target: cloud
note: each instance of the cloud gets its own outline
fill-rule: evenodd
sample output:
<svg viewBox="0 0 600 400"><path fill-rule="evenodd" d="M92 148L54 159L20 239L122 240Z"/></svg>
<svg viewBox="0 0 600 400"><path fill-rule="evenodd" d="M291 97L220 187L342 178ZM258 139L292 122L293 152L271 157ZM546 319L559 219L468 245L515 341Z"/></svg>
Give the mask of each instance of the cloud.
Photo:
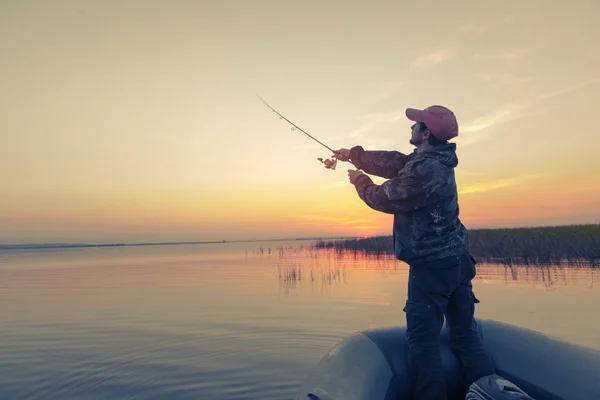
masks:
<svg viewBox="0 0 600 400"><path fill-rule="evenodd" d="M527 37L517 43L513 46L500 50L487 50L483 52L477 52L472 55L473 61L491 61L508 63L517 61L543 48L549 44L549 39L543 36L541 32L533 34L531 37Z"/></svg>
<svg viewBox="0 0 600 400"><path fill-rule="evenodd" d="M404 87L405 83L399 80L394 80L385 82L379 90L374 96L374 100L382 100L387 99L395 95L400 89Z"/></svg>
<svg viewBox="0 0 600 400"><path fill-rule="evenodd" d="M444 48L425 54L417 58L408 65L412 68L425 68L433 66L441 63L451 58L454 54L454 46Z"/></svg>
<svg viewBox="0 0 600 400"><path fill-rule="evenodd" d="M526 111L527 104L517 102L505 104L494 111L472 120L460 126L460 136L454 140L463 147L478 143L486 139L488 135L487 129L494 126L514 121L542 113L546 111L545 109L540 109L533 111Z"/></svg>
<svg viewBox="0 0 600 400"><path fill-rule="evenodd" d="M526 83L531 82L534 80L532 77L526 76L519 76L511 74L486 72L482 73L475 74L475 77L482 80L490 83L492 87L515 86L520 86Z"/></svg>
<svg viewBox="0 0 600 400"><path fill-rule="evenodd" d="M305 150L309 150L322 149L327 150L322 145L305 136L309 142L305 144L291 146L292 149L301 151ZM339 137L326 138L328 139L316 138L321 142L331 148L335 142L342 138Z"/></svg>
<svg viewBox="0 0 600 400"><path fill-rule="evenodd" d="M500 52L488 53L475 53L472 58L477 61L485 60L500 61L512 61L521 58L528 53L527 49L522 49L518 50L509 50Z"/></svg>
<svg viewBox="0 0 600 400"><path fill-rule="evenodd" d="M343 227L346 229L351 229L370 228L373 221L369 219L359 218L337 217L314 215L305 215L298 218L309 220L304 222L301 221L290 224L295 227L339 228Z"/></svg>
<svg viewBox="0 0 600 400"><path fill-rule="evenodd" d="M540 108L533 109L532 107L546 100L596 84L600 82L600 77L596 77L548 92L533 95L525 98L517 99L499 106L490 112L460 124L460 136L455 140L463 146L475 144L486 138L486 130L494 126L541 114L548 110ZM349 135L354 141L359 142L365 147L374 148L383 148L393 144L390 140L372 135L366 135L377 129L383 129L398 121L405 120L404 108L387 112L373 113L362 116L363 121L359 127L351 131ZM500 79L511 80L510 75L490 74L484 78L491 80Z"/></svg>
<svg viewBox="0 0 600 400"><path fill-rule="evenodd" d="M515 19L512 15L506 14L499 17L485 25L471 22L466 23L458 28L453 35L447 38L447 45L431 51L418 57L409 64L409 69L419 69L426 68L437 65L452 58L456 53L461 43L467 36L482 35L499 26L514 23ZM518 58L527 52L529 48L517 51L507 51L500 53L485 54L477 53L472 56L476 59L503 59L510 60Z"/></svg>
<svg viewBox="0 0 600 400"><path fill-rule="evenodd" d="M303 215L298 217L301 219L307 219L312 221L321 222L325 222L341 224L346 225L350 224L365 223L369 223L373 221L369 219L355 219L348 217L334 217L330 216L312 215Z"/></svg>
<svg viewBox="0 0 600 400"><path fill-rule="evenodd" d="M450 59L456 54L461 42L465 39L465 36L481 35L486 33L494 28L499 26L513 23L515 20L513 16L509 15L504 15L485 25L469 22L459 27L451 37L447 38L449 44L445 46L429 52L418 57L409 64L409 69L422 69L437 65ZM477 53L472 56L476 59L500 59L511 60L519 58L529 50L529 48L518 51L508 51L500 53L485 54Z"/></svg>
<svg viewBox="0 0 600 400"><path fill-rule="evenodd" d="M491 191L505 188L513 186L525 181L541 178L544 174L534 174L530 175L512 178L502 179L495 181L476 185L468 186L458 191L459 195L487 192Z"/></svg>
<svg viewBox="0 0 600 400"><path fill-rule="evenodd" d="M378 229L382 228L380 226L372 225L364 225L360 226L355 226L351 227L351 229L360 230L371 230Z"/></svg>
<svg viewBox="0 0 600 400"><path fill-rule="evenodd" d="M384 148L392 144L390 139L372 134L376 129L380 131L387 127L391 124L405 118L404 110L397 110L399 109L384 113L372 113L362 116L363 121L357 128L349 132L348 135L355 143L359 143L366 148Z"/></svg>
<svg viewBox="0 0 600 400"><path fill-rule="evenodd" d="M364 134L371 131L375 128L381 125L387 125L395 122L405 117L404 110L395 110L390 112L384 113L373 113L363 116L364 122L357 128L349 133L349 136L353 138L364 138Z"/></svg>
<svg viewBox="0 0 600 400"><path fill-rule="evenodd" d="M471 120L460 126L460 134L466 134L466 136L460 136L456 139L463 145L467 145L479 142L485 138L484 131L490 127L524 118L530 116L543 113L546 110L540 108L533 110L531 108L539 103L557 96L561 95L596 84L600 82L600 77L596 77L588 80L567 86L563 88L517 100L505 104L486 114Z"/></svg>
<svg viewBox="0 0 600 400"><path fill-rule="evenodd" d="M450 44L430 50L422 54L411 61L407 65L399 74L403 79L396 79L383 83L381 87L374 95L372 100L377 101L388 99L396 94L401 89L404 87L406 82L411 80L410 75L412 73L438 65L452 58L456 53L460 34L453 39L450 39Z"/></svg>
<svg viewBox="0 0 600 400"><path fill-rule="evenodd" d="M599 76L571 85L564 88L549 92L538 95L532 98L533 101L539 101L548 99L553 97L571 92L586 87L594 85L600 82L600 76Z"/></svg>
<svg viewBox="0 0 600 400"><path fill-rule="evenodd" d="M460 27L460 30L466 33L476 34L480 34L484 33L488 30L485 26L477 24L470 23L464 25Z"/></svg>
<svg viewBox="0 0 600 400"><path fill-rule="evenodd" d="M492 126L522 118L528 114L522 113L522 111L525 106L522 102L517 101L515 102L508 103L501 106L495 110L489 113L476 118L460 126L460 133L463 134L475 133L486 129Z"/></svg>

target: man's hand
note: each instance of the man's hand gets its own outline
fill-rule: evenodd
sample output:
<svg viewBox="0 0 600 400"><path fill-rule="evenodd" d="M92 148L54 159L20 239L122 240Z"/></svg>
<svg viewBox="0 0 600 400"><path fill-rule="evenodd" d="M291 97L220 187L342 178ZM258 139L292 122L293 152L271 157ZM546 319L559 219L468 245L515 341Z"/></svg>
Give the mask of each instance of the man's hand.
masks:
<svg viewBox="0 0 600 400"><path fill-rule="evenodd" d="M356 179L360 176L365 174L362 171L358 170L348 170L348 175L350 179L350 183L355 185Z"/></svg>
<svg viewBox="0 0 600 400"><path fill-rule="evenodd" d="M348 149L343 148L335 151L334 152L334 157L341 161L349 161L350 159L350 150Z"/></svg>

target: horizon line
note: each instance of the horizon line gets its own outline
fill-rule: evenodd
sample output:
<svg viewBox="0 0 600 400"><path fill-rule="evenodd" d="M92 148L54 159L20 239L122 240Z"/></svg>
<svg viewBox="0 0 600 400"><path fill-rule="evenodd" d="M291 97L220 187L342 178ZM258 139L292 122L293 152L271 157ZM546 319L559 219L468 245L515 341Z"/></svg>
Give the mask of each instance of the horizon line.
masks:
<svg viewBox="0 0 600 400"><path fill-rule="evenodd" d="M327 236L305 237L285 238L263 239L250 239L207 241L187 241L165 242L150 242L128 243L59 243L52 242L32 243L0 244L0 250L29 249L58 248L73 248L96 247L124 247L147 246L176 245L209 244L243 243L246 242L263 242L286 241L323 240L321 239L347 239L361 237L366 237L363 235L350 235L346 236Z"/></svg>
<svg viewBox="0 0 600 400"><path fill-rule="evenodd" d="M391 234L367 235L324 236L294 237L288 238L252 239L223 240L201 241L185 241L163 242L115 243L67 243L53 242L0 244L0 250L31 249L58 248L73 248L96 247L122 247L176 245L209 244L215 244L259 242L294 241L319 240L328 239L340 239L363 238L382 236L393 236ZM475 228L467 229L470 231L487 230L501 230L512 229L516 230L529 229L593 226L600 225L600 222L591 222L589 223L563 224L561 225L544 225L513 227L481 228Z"/></svg>

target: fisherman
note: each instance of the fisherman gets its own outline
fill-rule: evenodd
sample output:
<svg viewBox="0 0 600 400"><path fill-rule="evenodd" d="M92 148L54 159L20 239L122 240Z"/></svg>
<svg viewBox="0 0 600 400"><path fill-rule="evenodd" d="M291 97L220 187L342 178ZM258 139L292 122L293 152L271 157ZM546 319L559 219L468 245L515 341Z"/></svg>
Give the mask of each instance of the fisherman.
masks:
<svg viewBox="0 0 600 400"><path fill-rule="evenodd" d="M452 348L461 361L466 379L466 388L478 379L495 372L484 348L474 316L475 304L479 302L472 291L472 279L476 276L475 260L471 253L467 230L459 218L458 198L454 169L458 163L455 144L447 141L458 136L458 124L453 112L443 106L435 105L422 109L407 108L405 115L413 122L410 143L417 148L409 155L396 151L366 151L360 146L334 151L335 158L352 163L358 170L348 170L349 180L355 187L359 197L371 208L377 211L394 215L393 228L393 241L395 256L409 265L408 297L405 307L409 352L408 357L414 381L414 400L446 400L447 396L444 371L438 345L439 336L445 317ZM378 186L363 172L389 179Z"/></svg>

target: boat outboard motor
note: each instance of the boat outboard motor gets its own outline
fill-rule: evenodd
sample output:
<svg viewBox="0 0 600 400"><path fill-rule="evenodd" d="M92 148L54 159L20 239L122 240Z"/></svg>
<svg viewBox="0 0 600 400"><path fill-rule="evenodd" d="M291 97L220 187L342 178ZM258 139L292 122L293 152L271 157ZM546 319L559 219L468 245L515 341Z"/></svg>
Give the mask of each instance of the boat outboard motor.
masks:
<svg viewBox="0 0 600 400"><path fill-rule="evenodd" d="M492 374L479 379L470 386L466 396L466 400L535 400L528 395L514 384L513 383L498 375Z"/></svg>

